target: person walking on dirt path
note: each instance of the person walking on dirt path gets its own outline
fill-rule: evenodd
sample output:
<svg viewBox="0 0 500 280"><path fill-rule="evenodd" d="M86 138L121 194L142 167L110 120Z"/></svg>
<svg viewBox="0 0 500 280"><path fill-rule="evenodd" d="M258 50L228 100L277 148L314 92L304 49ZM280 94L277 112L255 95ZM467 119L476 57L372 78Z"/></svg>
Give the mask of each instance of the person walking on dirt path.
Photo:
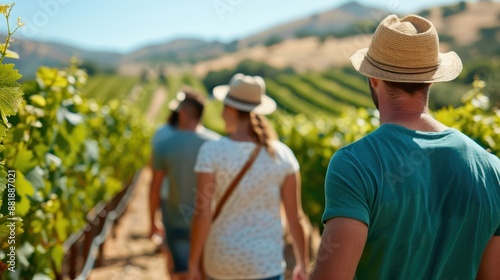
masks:
<svg viewBox="0 0 500 280"><path fill-rule="evenodd" d="M160 205L162 214L166 212L166 200L168 196L169 186L169 181L168 176L164 176L163 172L158 170L154 170L152 166L155 156L158 156L162 148L164 141L174 134L178 125L179 115L177 110L178 102L169 102L169 108L171 111L166 123L158 128L152 138L152 151L151 160L152 178L150 185L149 199L150 213L150 230L149 237L155 244L160 245L161 250L167 261L167 265L168 271L173 270L173 259L166 243L165 234L163 223L157 225L156 218L156 210Z"/></svg>
<svg viewBox="0 0 500 280"><path fill-rule="evenodd" d="M166 250L164 249L167 261L168 274L172 280L185 279L188 263L192 210L194 206L196 183L196 176L193 170L199 147L207 140L214 140L220 138L218 134L202 126L201 119L204 110L205 100L201 94L191 89L187 89L177 94L176 98L169 103L169 107L177 116L178 120L176 128L173 132L164 131L154 139L152 164L153 168L153 178L151 183L150 202L150 212L151 234L162 234L161 226L157 225L155 215L161 197L160 192L162 181L168 176L169 185L167 194L163 194L162 207L162 221L164 230Z"/></svg>
<svg viewBox="0 0 500 280"><path fill-rule="evenodd" d="M445 126L430 115L428 105L429 89L432 83L454 80L462 70L461 60L455 52L440 53L438 35L432 23L421 16L410 15L401 19L391 14L379 24L369 47L358 51L350 57L355 70L368 77L374 103L380 112L380 127L360 140L337 151L329 164L325 182L326 204L323 219L325 226L312 279L477 279L500 279L500 159L486 151L458 130Z"/></svg>
<svg viewBox="0 0 500 280"><path fill-rule="evenodd" d="M198 178L197 198L193 221L189 267L189 280L200 280L205 272L212 279L283 279L284 270L283 241L283 231L280 212L280 203L283 202L296 254L296 266L293 274L295 280L306 279L306 267L308 246L303 227L304 216L301 205L299 165L292 151L284 144L278 141L274 131L264 116L273 112L276 108L276 103L265 93L265 82L261 77L236 74L231 80L229 85L215 87L213 91L214 97L224 102L223 116L226 126L226 132L231 136L204 143L200 150L195 168Z"/></svg>

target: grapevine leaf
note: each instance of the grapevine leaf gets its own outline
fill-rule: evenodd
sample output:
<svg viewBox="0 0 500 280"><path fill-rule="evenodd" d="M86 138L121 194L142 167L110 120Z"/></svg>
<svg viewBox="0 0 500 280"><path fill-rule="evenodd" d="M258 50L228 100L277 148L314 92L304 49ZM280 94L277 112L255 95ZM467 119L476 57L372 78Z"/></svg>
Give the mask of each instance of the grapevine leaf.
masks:
<svg viewBox="0 0 500 280"><path fill-rule="evenodd" d="M36 273L38 274L34 275L33 280L52 280L50 279L52 278L47 275L43 273Z"/></svg>
<svg viewBox="0 0 500 280"><path fill-rule="evenodd" d="M86 148L86 156L87 156L90 163L94 163L98 161L99 159L99 147L97 141L93 140L88 140L85 142Z"/></svg>
<svg viewBox="0 0 500 280"><path fill-rule="evenodd" d="M25 175L25 177L32 185L35 190L41 190L45 188L44 174L44 170L39 166L37 166L34 168Z"/></svg>
<svg viewBox="0 0 500 280"><path fill-rule="evenodd" d="M35 251L35 249L32 244L28 242L24 242L22 246L17 250L17 256L22 266L27 267L30 265L29 261L28 261L31 256Z"/></svg>
<svg viewBox="0 0 500 280"><path fill-rule="evenodd" d="M0 120L0 142L3 141L3 137L4 138L9 127L8 128L8 124L1 119Z"/></svg>
<svg viewBox="0 0 500 280"><path fill-rule="evenodd" d="M22 101L23 92L20 85L17 81L22 77L14 67L14 64L0 64L0 111L2 118L5 123L9 123L6 118L8 116L15 115L19 106Z"/></svg>
<svg viewBox="0 0 500 280"><path fill-rule="evenodd" d="M0 13L6 15L7 15L7 13L11 6L9 5L0 5Z"/></svg>
<svg viewBox="0 0 500 280"><path fill-rule="evenodd" d="M5 250L11 246L9 245L8 244L8 237L10 233L11 228L7 225L13 225L10 223L14 222L15 224L15 231L16 235L14 236L19 237L24 232L23 229L23 221L21 218L17 218L15 221L9 220L13 218L9 215L4 215L6 216L0 217L0 250Z"/></svg>
<svg viewBox="0 0 500 280"><path fill-rule="evenodd" d="M37 94L30 96L30 100L32 103L33 104L41 108L45 107L47 103L44 97L38 94Z"/></svg>
<svg viewBox="0 0 500 280"><path fill-rule="evenodd" d="M33 147L33 150L35 154L38 158L43 158L48 151L49 151L49 147L47 145L43 144L38 144Z"/></svg>
<svg viewBox="0 0 500 280"><path fill-rule="evenodd" d="M54 265L55 264L57 273L58 272L61 272L64 255L64 250L62 245L60 244L56 244L52 250L51 255Z"/></svg>
<svg viewBox="0 0 500 280"><path fill-rule="evenodd" d="M63 88L67 86L67 80L58 73L60 72L58 69L45 67L40 67L36 74L37 79L36 79L41 88L54 87L58 87Z"/></svg>
<svg viewBox="0 0 500 280"><path fill-rule="evenodd" d="M20 200L16 205L16 212L17 216L19 216L24 217L29 210L30 208L30 201L27 196L32 196L34 193L34 189L31 183L27 180L26 179L22 173L18 171L17 173L16 171L16 188L17 196L18 196Z"/></svg>
<svg viewBox="0 0 500 280"><path fill-rule="evenodd" d="M0 210L2 206L2 194L5 189L8 182L7 179L7 173L4 165L0 164Z"/></svg>
<svg viewBox="0 0 500 280"><path fill-rule="evenodd" d="M45 156L46 162L48 166L52 169L53 168L60 168L62 164L62 159L59 157L53 154L49 153L48 152Z"/></svg>
<svg viewBox="0 0 500 280"><path fill-rule="evenodd" d="M18 53L7 49L5 55L6 58L19 59L19 55Z"/></svg>
<svg viewBox="0 0 500 280"><path fill-rule="evenodd" d="M70 112L67 108L63 107L61 107L57 112L57 118L59 123L62 123L64 119L65 120L68 121L71 125L75 126L83 122L84 120L82 116L82 115L75 113Z"/></svg>
<svg viewBox="0 0 500 280"><path fill-rule="evenodd" d="M26 172L30 170L36 166L38 164L35 155L34 157L34 153L32 150L20 149L19 149L16 156L14 166L19 170L22 172Z"/></svg>

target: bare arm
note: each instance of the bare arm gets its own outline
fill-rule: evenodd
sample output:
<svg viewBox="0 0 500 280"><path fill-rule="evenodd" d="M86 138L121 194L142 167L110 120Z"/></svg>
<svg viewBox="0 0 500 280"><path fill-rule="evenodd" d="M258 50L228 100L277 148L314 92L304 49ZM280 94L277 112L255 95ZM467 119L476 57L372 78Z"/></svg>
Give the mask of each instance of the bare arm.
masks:
<svg viewBox="0 0 500 280"><path fill-rule="evenodd" d="M500 266L500 236L493 236L489 242L483 254L482 259L477 277L478 280L487 280L500 279L500 271L498 267Z"/></svg>
<svg viewBox="0 0 500 280"><path fill-rule="evenodd" d="M303 221L304 214L302 209L301 192L301 186L300 173L297 173L289 175L285 178L282 188L282 198L291 234L294 241L294 247L295 257L297 261L297 270L294 274L294 279L305 279L306 275L307 266L309 255L308 257L309 248L308 239L306 239Z"/></svg>
<svg viewBox="0 0 500 280"><path fill-rule="evenodd" d="M203 247L211 225L212 219L211 203L214 191L215 191L215 178L213 173L198 173L197 182L196 202L193 216L191 234L191 241L189 261L189 271L190 275L189 279L198 279L192 274L199 274L198 270L201 262Z"/></svg>
<svg viewBox="0 0 500 280"><path fill-rule="evenodd" d="M354 279L357 266L361 257L366 241L368 232L368 228L366 224L358 220L347 218L334 218L327 222L323 233L314 271L311 277L312 280L350 280Z"/></svg>
<svg viewBox="0 0 500 280"><path fill-rule="evenodd" d="M152 169L152 178L150 186L149 201L150 224L151 226L150 232L150 236L154 235L159 230L155 223L156 215L156 211L159 206L160 202L160 193L162 181L166 175L166 171L156 170Z"/></svg>

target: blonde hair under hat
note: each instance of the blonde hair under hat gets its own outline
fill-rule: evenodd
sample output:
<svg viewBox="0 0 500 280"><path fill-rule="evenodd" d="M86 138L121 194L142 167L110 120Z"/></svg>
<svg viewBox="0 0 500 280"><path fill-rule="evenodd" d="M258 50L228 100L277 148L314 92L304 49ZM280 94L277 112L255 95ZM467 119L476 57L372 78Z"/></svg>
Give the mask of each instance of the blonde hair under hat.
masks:
<svg viewBox="0 0 500 280"><path fill-rule="evenodd" d="M352 64L357 71L366 76L394 82L423 83L443 82L455 79L462 70L462 63L458 55L452 51L445 53L439 53L439 40L437 32L432 23L425 18L415 15L410 15L400 19L395 15L388 15L379 25L374 34L369 48L362 49L353 54L350 59Z"/></svg>
<svg viewBox="0 0 500 280"><path fill-rule="evenodd" d="M222 85L218 86L213 89L213 94L216 99L223 101L223 103L240 111L251 112L262 115L268 115L275 111L277 106L275 101L266 94L265 80L259 76L249 76L239 73L234 75L230 81L229 85Z"/></svg>

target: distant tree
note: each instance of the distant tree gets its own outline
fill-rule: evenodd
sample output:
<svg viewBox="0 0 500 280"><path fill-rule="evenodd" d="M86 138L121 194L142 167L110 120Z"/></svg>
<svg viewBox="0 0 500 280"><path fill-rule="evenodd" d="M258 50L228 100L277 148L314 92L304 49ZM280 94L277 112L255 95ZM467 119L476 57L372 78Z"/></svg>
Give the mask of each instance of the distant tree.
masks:
<svg viewBox="0 0 500 280"><path fill-rule="evenodd" d="M419 16L426 18L430 16L430 11L431 10L427 9L422 11L417 15L421 15Z"/></svg>
<svg viewBox="0 0 500 280"><path fill-rule="evenodd" d="M304 29L298 29L294 34L296 38L303 38L317 36L318 34L312 30L307 28L302 28Z"/></svg>
<svg viewBox="0 0 500 280"><path fill-rule="evenodd" d="M455 5L449 6L445 6L441 8L443 17L448 17L461 12L465 10L467 6L466 3L467 2L461 1Z"/></svg>
<svg viewBox="0 0 500 280"><path fill-rule="evenodd" d="M91 60L85 60L87 61L83 61L80 67L86 71L89 76L94 76L98 74L116 74L116 70L114 67L110 66L104 66L100 65L96 62Z"/></svg>
<svg viewBox="0 0 500 280"><path fill-rule="evenodd" d="M231 41L231 42L224 45L224 50L227 52L234 52L238 50L239 42L239 40L235 40Z"/></svg>
<svg viewBox="0 0 500 280"><path fill-rule="evenodd" d="M93 76L100 72L99 66L96 62L92 61L83 61L81 65L80 64L80 68L84 69L89 76Z"/></svg>
<svg viewBox="0 0 500 280"><path fill-rule="evenodd" d="M219 85L226 84L228 83L231 78L235 73L233 70L225 69L217 71L210 71L202 81L206 88L209 93L210 94L211 94L214 87Z"/></svg>
<svg viewBox="0 0 500 280"><path fill-rule="evenodd" d="M458 9L459 11L463 11L466 10L467 6L467 3L464 1L462 1L458 3Z"/></svg>
<svg viewBox="0 0 500 280"><path fill-rule="evenodd" d="M454 43L455 42L455 38L453 36L446 34L445 35L444 33L439 35L440 42L450 43Z"/></svg>
<svg viewBox="0 0 500 280"><path fill-rule="evenodd" d="M283 40L282 36L274 35L272 36L271 36L265 41L264 45L268 47L282 42Z"/></svg>

